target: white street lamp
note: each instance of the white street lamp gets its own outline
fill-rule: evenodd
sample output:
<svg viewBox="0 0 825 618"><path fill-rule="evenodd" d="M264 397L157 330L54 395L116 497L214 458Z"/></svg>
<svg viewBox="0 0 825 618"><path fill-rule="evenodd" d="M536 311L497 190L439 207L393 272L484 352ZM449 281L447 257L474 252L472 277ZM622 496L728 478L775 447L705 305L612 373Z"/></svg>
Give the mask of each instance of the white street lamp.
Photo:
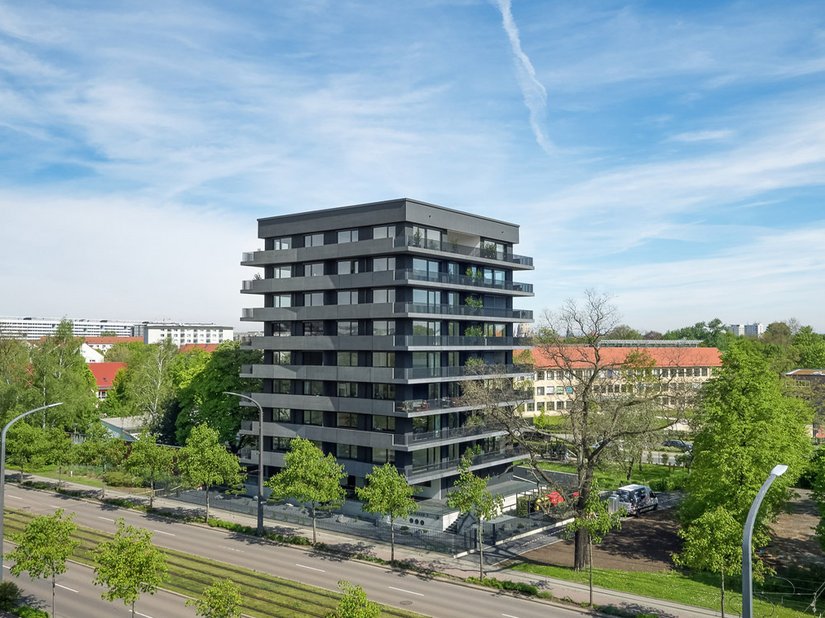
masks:
<svg viewBox="0 0 825 618"><path fill-rule="evenodd" d="M742 618L752 618L753 591L752 586L752 533L758 511L763 499L774 480L785 473L789 469L787 465L781 464L774 467L757 494L750 508L743 531L742 550Z"/></svg>
<svg viewBox="0 0 825 618"><path fill-rule="evenodd" d="M61 405L64 402L58 402L36 408L23 413L10 420L4 427L0 436L0 582L3 581L4 574L3 565L4 555L3 551L4 529L4 511L5 469L6 435L10 427L19 420L33 413Z"/></svg>
<svg viewBox="0 0 825 618"><path fill-rule="evenodd" d="M263 462L263 410L260 404L252 397L239 393L226 391L224 394L231 395L250 401L256 406L259 412L258 452L259 457L257 509L257 536L264 536L264 514L263 509L264 505L263 488L264 465Z"/></svg>

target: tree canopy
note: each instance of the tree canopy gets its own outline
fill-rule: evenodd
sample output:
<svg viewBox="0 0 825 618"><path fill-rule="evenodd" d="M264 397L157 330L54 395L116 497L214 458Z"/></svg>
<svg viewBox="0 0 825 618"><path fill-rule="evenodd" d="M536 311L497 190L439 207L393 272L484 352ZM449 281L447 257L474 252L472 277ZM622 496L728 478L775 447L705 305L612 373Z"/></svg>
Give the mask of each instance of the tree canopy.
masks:
<svg viewBox="0 0 825 618"><path fill-rule="evenodd" d="M356 487L356 493L358 498L364 501L362 508L365 512L381 514L388 517L390 521L391 539L391 561L394 562L394 556L395 536L394 523L396 519L406 517L416 509L416 501L412 498L415 490L393 464L386 463L380 467L375 466L372 472L365 476L365 487Z"/></svg>

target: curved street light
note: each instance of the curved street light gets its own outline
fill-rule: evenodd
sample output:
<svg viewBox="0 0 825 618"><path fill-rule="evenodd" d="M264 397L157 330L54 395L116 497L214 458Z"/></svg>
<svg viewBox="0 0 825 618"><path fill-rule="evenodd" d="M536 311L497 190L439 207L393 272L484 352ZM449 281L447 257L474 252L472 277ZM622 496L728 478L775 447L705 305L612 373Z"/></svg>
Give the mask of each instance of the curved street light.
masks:
<svg viewBox="0 0 825 618"><path fill-rule="evenodd" d="M4 558L3 544L4 540L4 509L5 471L6 436L10 427L19 420L36 412L41 411L64 404L62 402L58 402L36 408L23 413L10 420L4 427L0 436L0 583L4 578L4 568L3 570Z"/></svg>
<svg viewBox="0 0 825 618"><path fill-rule="evenodd" d="M758 511L763 499L774 480L785 473L789 469L787 465L781 464L774 467L757 494L750 508L743 531L742 550L742 618L752 618L753 591L752 586L752 533Z"/></svg>
<svg viewBox="0 0 825 618"><path fill-rule="evenodd" d="M260 404L254 398L240 393L226 391L222 394L232 395L251 402L256 406L259 412L258 452L259 467L258 472L257 518L257 536L264 536L264 517L263 478L264 474L263 453L263 410Z"/></svg>

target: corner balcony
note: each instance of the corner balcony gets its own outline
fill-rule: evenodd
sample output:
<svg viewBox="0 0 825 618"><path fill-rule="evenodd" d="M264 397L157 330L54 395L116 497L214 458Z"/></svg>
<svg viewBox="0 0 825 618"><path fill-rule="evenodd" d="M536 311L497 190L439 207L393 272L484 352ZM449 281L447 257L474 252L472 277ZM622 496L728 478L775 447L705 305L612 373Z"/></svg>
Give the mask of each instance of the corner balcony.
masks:
<svg viewBox="0 0 825 618"><path fill-rule="evenodd" d="M482 276L477 277L439 272L429 272L410 269L395 271L395 281L419 281L454 286L462 286L473 289L486 289L499 291L512 292L514 296L533 296L533 285L526 283L489 279Z"/></svg>
<svg viewBox="0 0 825 618"><path fill-rule="evenodd" d="M404 467L402 471L409 482L418 483L457 474L461 459L453 459L434 463L418 465L413 464ZM490 453L483 453L473 458L470 470L474 470L519 460L527 456L527 452L523 447L514 446Z"/></svg>
<svg viewBox="0 0 825 618"><path fill-rule="evenodd" d="M498 308L474 307L463 305L455 305L412 303L394 303L394 313L411 317L422 316L441 315L454 316L467 319L494 318L517 322L533 321L533 312L528 310L521 310Z"/></svg>
<svg viewBox="0 0 825 618"><path fill-rule="evenodd" d="M499 262L504 262L521 269L533 269L533 258L509 253L496 252L495 247L485 246L484 242L480 247L467 246L445 241L424 240L413 235L401 235L394 238L394 247L402 247L427 250L473 257L480 261Z"/></svg>

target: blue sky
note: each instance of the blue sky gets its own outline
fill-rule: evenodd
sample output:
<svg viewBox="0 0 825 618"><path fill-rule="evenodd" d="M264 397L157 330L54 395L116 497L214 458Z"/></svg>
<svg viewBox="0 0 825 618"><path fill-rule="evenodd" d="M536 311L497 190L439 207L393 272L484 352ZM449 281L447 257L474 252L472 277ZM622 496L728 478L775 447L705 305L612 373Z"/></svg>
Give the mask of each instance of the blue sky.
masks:
<svg viewBox="0 0 825 618"><path fill-rule="evenodd" d="M257 249L256 218L405 196L520 223L520 253L535 256L536 271L519 277L536 285L536 297L520 306L542 312L591 287L612 295L625 321L640 330L664 330L718 317L727 322L775 321L792 317L825 331L825 80L825 13L820 2L638 2L418 1L186 2L0 2L0 314L125 319L176 319L238 324L241 307L257 303L237 290L254 271L237 266L242 252Z"/></svg>

